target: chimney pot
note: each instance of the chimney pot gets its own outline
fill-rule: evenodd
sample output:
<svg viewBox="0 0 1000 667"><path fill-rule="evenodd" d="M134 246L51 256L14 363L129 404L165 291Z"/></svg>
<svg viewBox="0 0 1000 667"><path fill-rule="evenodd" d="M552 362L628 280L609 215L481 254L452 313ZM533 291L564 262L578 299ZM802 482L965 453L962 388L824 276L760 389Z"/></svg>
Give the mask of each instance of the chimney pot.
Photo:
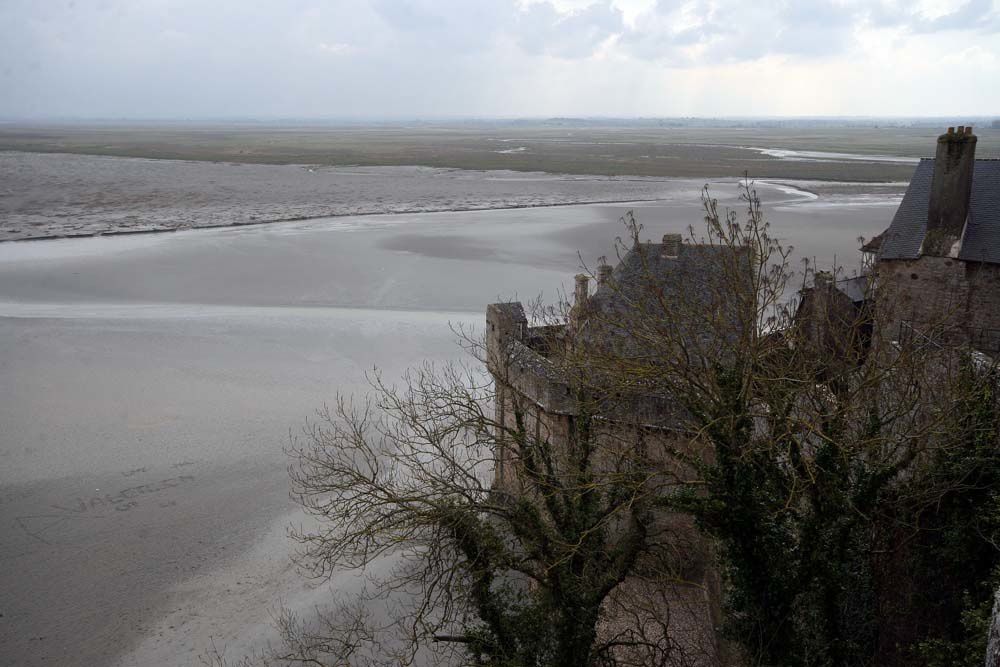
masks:
<svg viewBox="0 0 1000 667"><path fill-rule="evenodd" d="M968 136L972 135L972 126L966 126L965 129L965 135Z"/></svg>
<svg viewBox="0 0 1000 667"><path fill-rule="evenodd" d="M664 257L677 257L681 254L682 248L682 234L670 233L672 234L665 234L662 240Z"/></svg>
<svg viewBox="0 0 1000 667"><path fill-rule="evenodd" d="M955 128L953 127L948 127L947 130L947 134L949 135L953 135L955 132Z"/></svg>
<svg viewBox="0 0 1000 667"><path fill-rule="evenodd" d="M964 135L965 133L965 126L958 126L957 130L957 134L960 135Z"/></svg>

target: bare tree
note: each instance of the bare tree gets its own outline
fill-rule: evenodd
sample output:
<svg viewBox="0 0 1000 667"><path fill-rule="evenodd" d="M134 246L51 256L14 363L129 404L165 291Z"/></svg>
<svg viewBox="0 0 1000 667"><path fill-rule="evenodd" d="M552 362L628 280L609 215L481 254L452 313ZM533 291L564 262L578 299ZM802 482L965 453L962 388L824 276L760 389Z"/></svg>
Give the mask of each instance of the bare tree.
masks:
<svg viewBox="0 0 1000 667"><path fill-rule="evenodd" d="M658 520L654 505L659 495L656 467L642 464L637 431L629 455L610 462L598 452L608 449L594 417L580 421L571 452L529 426L527 414L518 414L512 425L494 418L494 385L482 370L450 366L412 370L401 387L388 386L377 374L373 379L374 396L357 405L343 399L309 431L306 447L297 448L293 479L296 497L308 511L321 519L322 530L296 535L303 547L303 559L319 577L345 569L365 569L380 559L393 559L392 572L372 583L371 597L393 603L395 638L402 650L385 662L410 664L421 651L439 660L463 655L478 663L494 665L547 665L622 664L628 654L635 664L685 664L666 632L630 623L602 640L598 632L606 602L626 579L642 571L645 578L679 577L673 527ZM502 442L515 443L520 455L517 492L494 486L495 459ZM629 614L659 625L664 619L621 598L613 602ZM333 661L350 657L334 652ZM353 648L351 641L337 648Z"/></svg>
<svg viewBox="0 0 1000 667"><path fill-rule="evenodd" d="M967 586L990 598L992 572L998 563L995 483L1000 445L995 363L949 336L955 313L943 311L920 331L905 337L886 324L895 321L893 287L872 276L862 279L864 294L857 305L838 291L836 276L818 274L801 309L788 303L789 253L770 233L751 183L744 184L745 216L720 209L705 193L707 232L690 239L702 258L714 260L698 284L624 292L626 306L593 314L603 326L626 334L612 340L642 341L639 354L611 345L603 357L607 374L629 384L642 383L671 398L679 426L697 447L670 449L668 457L697 471L692 483L663 488L662 506L692 515L705 534L714 538L724 581L726 633L748 664L777 665L912 664L927 637L955 636ZM941 585L940 558L974 558L977 565ZM942 544L939 533L967 530L962 539ZM927 598L911 594L920 586L936 592ZM969 509L976 502L986 503L982 513Z"/></svg>
<svg viewBox="0 0 1000 667"><path fill-rule="evenodd" d="M982 491L983 483L965 485L985 454L968 457L969 443L996 442L996 403L989 364L930 332L903 340L882 326L893 304L874 280L866 281L864 305L853 310L837 298L835 280L816 280L808 309L789 306L790 251L772 237L751 183L745 183L745 215L722 210L705 192L705 228L671 251L638 242L643 229L629 218L621 272L603 276L597 296L535 313L544 325L491 345L468 334L462 338L474 361L467 365L421 366L396 385L374 373L366 398L341 397L293 446L293 495L318 520L319 529L298 532L302 563L321 579L345 570L374 572L364 600L389 606L378 619L350 600L312 625L288 619L286 663L381 665L427 662L492 665L840 665L904 659L885 643L890 629L935 618L894 589L896 578L913 587L927 580L926 571L902 572L937 547L914 550L944 498ZM550 419L520 387L528 371L558 387L572 414L563 421ZM665 283L661 269L680 257L703 270ZM1000 522L967 550L988 561ZM911 645L926 635L897 636ZM940 475L942 459L956 464Z"/></svg>

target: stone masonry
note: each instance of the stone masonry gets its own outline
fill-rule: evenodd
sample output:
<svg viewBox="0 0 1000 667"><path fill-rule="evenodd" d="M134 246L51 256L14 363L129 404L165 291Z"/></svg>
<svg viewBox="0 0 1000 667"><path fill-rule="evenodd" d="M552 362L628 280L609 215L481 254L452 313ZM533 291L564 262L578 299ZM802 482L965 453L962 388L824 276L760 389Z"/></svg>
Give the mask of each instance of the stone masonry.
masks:
<svg viewBox="0 0 1000 667"><path fill-rule="evenodd" d="M922 159L889 228L882 236L877 258L876 271L881 319L892 337L916 336L942 344L967 345L989 354L1000 353L1000 160L975 158L976 140L971 127L950 128L938 139L935 159Z"/></svg>
<svg viewBox="0 0 1000 667"><path fill-rule="evenodd" d="M589 351L603 355L610 340L617 353L633 351L633 341L613 339L628 335L614 331L614 323L627 317L626 309L636 307L646 294L664 295L683 291L687 298L720 287L713 284L709 259L716 248L682 244L680 234L667 234L661 243L637 244L614 269L604 263L598 268L596 289L591 293L589 276L582 274L575 277L574 303L565 325L531 327L521 303L496 303L487 307L487 361L497 387L496 415L499 422L512 429L519 424L538 442L547 441L557 450L570 445L581 415L573 380L559 362L569 349L586 360ZM662 606L661 619L669 619L670 637L684 657L680 665L720 665L722 649L715 632L721 621L720 581L708 544L687 517L663 515L662 522L673 538L675 561L668 566L680 575L674 584L653 591L640 581L625 581L608 602L613 608L617 596L648 596L649 604ZM638 392L615 402L600 418L597 437L606 456L612 458L619 449L640 442L657 451L681 451L689 455L711 456L711 452L676 428L672 404L668 397ZM522 493L512 448L500 436L496 456L494 488L512 494ZM675 480L694 474L675 461L662 462ZM623 621L609 610L604 632L614 632Z"/></svg>

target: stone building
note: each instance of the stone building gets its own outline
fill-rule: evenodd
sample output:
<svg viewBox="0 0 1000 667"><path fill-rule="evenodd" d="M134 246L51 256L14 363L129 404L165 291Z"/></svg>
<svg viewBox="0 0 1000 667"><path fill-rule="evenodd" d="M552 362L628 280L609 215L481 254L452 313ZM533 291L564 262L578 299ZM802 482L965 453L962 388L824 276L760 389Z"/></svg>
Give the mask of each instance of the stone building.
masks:
<svg viewBox="0 0 1000 667"><path fill-rule="evenodd" d="M727 328L690 315L710 313L723 318L733 299L731 250L717 246L684 244L680 234L666 234L661 243L636 243L614 268L604 263L597 269L595 290L590 290L591 277L583 273L575 276L574 302L563 325L530 326L521 302L494 303L487 307L487 365L498 386L497 417L502 424L510 422L513 401L528 412L541 433L565 439L571 431L579 407L575 381L563 362L572 355L574 372L589 374L588 384L595 385L603 363L628 364L629 360L669 353L658 345L670 345L672 338L683 337L693 349L708 345ZM640 388L624 391L618 388L619 399L602 407L609 422L639 424L656 433L669 433L677 421L670 399ZM509 475L503 453L498 451L497 486L505 485ZM659 319L666 323L660 331L650 329Z"/></svg>
<svg viewBox="0 0 1000 667"><path fill-rule="evenodd" d="M865 359L870 346L873 323L874 294L869 274L837 279L830 272L820 271L815 273L812 285L799 291L799 301L793 321L798 335L806 337L810 342L813 349L822 350L829 361L827 368L834 372L844 364L856 365Z"/></svg>
<svg viewBox="0 0 1000 667"><path fill-rule="evenodd" d="M935 158L921 160L889 228L864 250L875 251L880 318L893 338L915 336L951 344L968 345L991 354L1000 351L1000 159L975 159L976 139L971 127L950 128L938 138Z"/></svg>
<svg viewBox="0 0 1000 667"><path fill-rule="evenodd" d="M627 369L631 361L669 356L678 342L710 359L728 346L718 338L739 328L726 325L741 281L739 254L719 247L683 244L679 234L667 234L660 243L636 243L614 268L602 263L596 273L596 287L588 274L576 275L573 303L565 323L533 327L521 302L494 303L487 308L487 365L497 385L496 418L506 429L520 428L555 447L571 448L581 420L596 415L609 463L622 449L640 443L663 452L662 467L680 484L692 474L681 460L712 457L711 450L682 428L683 420L674 401L642 382L645 361L637 361L630 386L615 385L606 361ZM939 137L935 159L922 159L889 228L863 249L873 257L871 274L839 280L829 273L817 272L813 285L802 291L795 322L798 331L829 352L830 364L858 364L864 360L875 326L887 328L889 337L924 336L935 341L967 345L994 354L1000 351L1000 160L975 159L976 136L962 126ZM675 583L655 591L633 580L620 587L628 596L659 596L671 610L669 631L688 659L685 664L712 665L731 662L725 646L714 633L721 620L720 582L709 545L685 517L664 514L677 555ZM493 488L505 493L522 494L516 448L501 435L497 439ZM588 401L594 387L608 389L596 404ZM667 334L656 323L666 323Z"/></svg>
<svg viewBox="0 0 1000 667"><path fill-rule="evenodd" d="M725 315L733 294L731 266L741 264L724 261L734 253L726 248L682 243L680 234L666 234L661 243L636 243L614 268L604 264L597 268L595 289L591 291L591 277L582 273L575 278L574 302L564 324L531 327L521 302L497 303L487 307L487 365L497 384L496 416L499 422L512 430L518 422L536 439L561 447L571 446L583 413L596 413L602 452L609 462L637 443L659 452L682 452L684 457L712 456L710 452L680 428L674 400L651 390L640 380L631 386L614 385L594 404L582 405L581 394L594 395L592 389L614 381L604 362L618 365L668 352L656 347L680 336L695 349L711 343L726 328L694 314ZM663 516L677 560L671 566L678 575L668 590L648 591L639 583L626 581L620 588L630 595L658 595L671 610L658 615L670 619L671 638L686 659L675 664L718 665L721 649L714 630L720 623L719 577L712 564L708 546L687 517ZM493 488L520 494L516 448L499 437ZM659 460L668 477L678 481L692 477L694 472L665 454ZM668 323L673 334L655 330L657 321Z"/></svg>

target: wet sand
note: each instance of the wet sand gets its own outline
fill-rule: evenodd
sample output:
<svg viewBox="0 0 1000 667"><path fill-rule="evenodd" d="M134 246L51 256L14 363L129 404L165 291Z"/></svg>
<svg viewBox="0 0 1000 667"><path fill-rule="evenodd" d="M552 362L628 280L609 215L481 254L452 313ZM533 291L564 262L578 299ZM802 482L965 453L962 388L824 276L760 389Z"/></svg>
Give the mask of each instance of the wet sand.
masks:
<svg viewBox="0 0 1000 667"><path fill-rule="evenodd" d="M221 227L301 220L323 217L438 211L461 211L661 198L673 188L665 179L633 177L567 176L535 172L471 171L413 166L385 167L336 167L312 165L275 165L111 157L87 155L0 152L0 241L21 239L169 231L191 227Z"/></svg>
<svg viewBox="0 0 1000 667"><path fill-rule="evenodd" d="M310 590L289 565L290 545L282 535L295 510L288 500L283 447L308 417L339 391L360 391L365 371L378 364L391 378L422 359L442 360L459 357L448 323L481 324L485 305L500 298L555 298L556 289L570 287L580 251L586 263L612 253L612 239L624 232L617 221L627 206L592 205L463 213L433 213L329 219L269 226L183 231L175 234L0 244L0 546L0 591L0 663L24 665L189 665L215 643L236 657L268 639L270 610L282 600L303 609L326 598L327 588ZM834 203L799 190L761 185L761 191L776 233L820 261L854 256L855 236L881 232L896 208L893 197L857 195ZM649 239L699 223L698 183L673 182L660 201L634 205ZM714 185L724 204L737 205L733 181Z"/></svg>
<svg viewBox="0 0 1000 667"><path fill-rule="evenodd" d="M271 573L240 565L240 553L253 546L277 518L290 511L282 466L232 462L221 468L183 459L172 464L148 464L139 469L5 487L0 513L4 528L0 558L3 562L0 645L4 665L110 665L131 648L138 638L160 632L155 620L167 610L191 606L173 586L208 567L240 570L239 583L221 595L237 597L270 589ZM197 664L196 654L204 650L205 635L177 625L171 631L172 664ZM145 661L130 664L162 664Z"/></svg>
<svg viewBox="0 0 1000 667"><path fill-rule="evenodd" d="M206 651L209 641L243 629L248 616L265 623L268 608L281 596L295 593L287 586L288 546L280 540L273 561L243 561L238 556L267 535L282 537L290 510L283 448L306 420L339 390L360 390L364 372L376 361L393 375L417 359L455 356L447 322L464 320L461 314L243 308L213 312L205 307L123 308L46 306L45 312L8 308L0 319L0 423L5 424L0 443L0 545L0 587L5 593L0 604L0 664L108 665L142 639L163 632L174 662L127 661L121 664L193 664L192 653ZM188 579L220 568L242 584L219 589L202 585L185 588ZM158 617L180 610L187 621L158 627ZM248 607L238 601L249 593L268 600ZM212 600L237 607L239 612L210 609Z"/></svg>

